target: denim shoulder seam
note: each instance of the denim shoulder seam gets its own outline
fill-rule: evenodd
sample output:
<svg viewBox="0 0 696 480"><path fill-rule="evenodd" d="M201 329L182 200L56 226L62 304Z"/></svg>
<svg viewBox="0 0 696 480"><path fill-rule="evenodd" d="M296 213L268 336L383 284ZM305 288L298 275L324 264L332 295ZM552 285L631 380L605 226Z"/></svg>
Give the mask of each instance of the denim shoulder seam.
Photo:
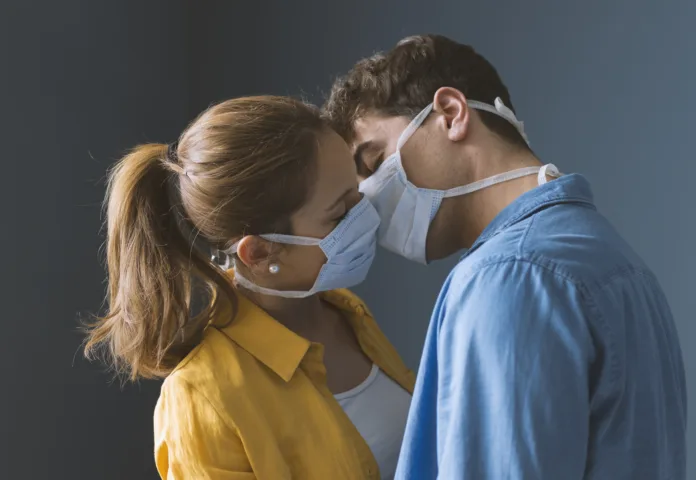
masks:
<svg viewBox="0 0 696 480"><path fill-rule="evenodd" d="M609 347L608 355L611 373L608 380L612 386L618 381L620 371L618 358L616 354L616 347L615 336L608 323L597 306L591 289L580 279L561 269L551 260L544 257L544 262L517 254L513 256L508 254L489 257L474 265L469 276L473 276L485 269L492 266L519 262L529 264L547 272L569 283L578 291L583 302L593 314L594 318L584 317L588 325L594 324L605 333Z"/></svg>

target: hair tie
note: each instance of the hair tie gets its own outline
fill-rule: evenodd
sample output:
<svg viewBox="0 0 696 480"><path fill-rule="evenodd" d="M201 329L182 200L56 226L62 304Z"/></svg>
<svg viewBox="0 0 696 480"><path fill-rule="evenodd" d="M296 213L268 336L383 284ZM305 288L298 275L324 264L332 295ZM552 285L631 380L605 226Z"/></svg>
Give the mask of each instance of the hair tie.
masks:
<svg viewBox="0 0 696 480"><path fill-rule="evenodd" d="M178 156L177 152L178 148L178 141L176 141L168 145L167 150L167 158L170 162L174 163L178 163Z"/></svg>
<svg viewBox="0 0 696 480"><path fill-rule="evenodd" d="M193 173L189 169L185 169L179 164L178 153L178 141L175 141L167 146L167 152L166 154L167 160L173 169L179 174L185 175L190 178L193 177Z"/></svg>

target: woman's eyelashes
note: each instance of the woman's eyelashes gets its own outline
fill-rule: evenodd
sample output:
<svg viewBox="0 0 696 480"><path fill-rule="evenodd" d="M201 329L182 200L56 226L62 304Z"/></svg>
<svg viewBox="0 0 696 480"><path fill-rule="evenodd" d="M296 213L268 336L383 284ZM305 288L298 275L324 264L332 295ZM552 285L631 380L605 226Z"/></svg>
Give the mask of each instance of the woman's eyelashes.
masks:
<svg viewBox="0 0 696 480"><path fill-rule="evenodd" d="M336 207L337 213L332 216L331 223L339 223L347 217L353 207L359 203L362 199L363 195L358 189L356 183L355 189L348 194L348 191L344 197L344 202Z"/></svg>
<svg viewBox="0 0 696 480"><path fill-rule="evenodd" d="M334 219L334 223L339 223L347 216L348 212L348 211L344 209L344 210L341 214L341 215Z"/></svg>

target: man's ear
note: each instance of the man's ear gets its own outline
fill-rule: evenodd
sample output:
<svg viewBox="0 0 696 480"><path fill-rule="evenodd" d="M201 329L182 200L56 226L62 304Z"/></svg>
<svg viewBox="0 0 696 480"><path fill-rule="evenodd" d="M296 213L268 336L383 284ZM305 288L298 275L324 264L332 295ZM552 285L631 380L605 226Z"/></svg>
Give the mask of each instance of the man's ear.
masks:
<svg viewBox="0 0 696 480"><path fill-rule="evenodd" d="M264 273L268 272L268 267L271 262L272 250L272 243L258 236L250 235L244 237L237 246L237 255L240 261L253 273Z"/></svg>
<svg viewBox="0 0 696 480"><path fill-rule="evenodd" d="M433 110L442 115L443 121L443 127L447 129L447 135L449 139L456 142L464 139L468 133L470 118L470 110L468 107L466 98L462 92L457 89L449 87L442 87L435 93L433 101Z"/></svg>

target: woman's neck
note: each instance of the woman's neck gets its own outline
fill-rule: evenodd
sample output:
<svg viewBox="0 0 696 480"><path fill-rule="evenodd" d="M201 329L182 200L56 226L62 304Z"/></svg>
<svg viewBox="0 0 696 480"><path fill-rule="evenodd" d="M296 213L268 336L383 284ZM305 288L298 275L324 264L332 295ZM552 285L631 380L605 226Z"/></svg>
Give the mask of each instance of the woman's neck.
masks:
<svg viewBox="0 0 696 480"><path fill-rule="evenodd" d="M325 306L318 295L313 295L306 298L293 299L256 293L242 288L238 288L246 297L266 312L272 317L289 329L301 336L308 337L311 332L317 327L325 310Z"/></svg>

